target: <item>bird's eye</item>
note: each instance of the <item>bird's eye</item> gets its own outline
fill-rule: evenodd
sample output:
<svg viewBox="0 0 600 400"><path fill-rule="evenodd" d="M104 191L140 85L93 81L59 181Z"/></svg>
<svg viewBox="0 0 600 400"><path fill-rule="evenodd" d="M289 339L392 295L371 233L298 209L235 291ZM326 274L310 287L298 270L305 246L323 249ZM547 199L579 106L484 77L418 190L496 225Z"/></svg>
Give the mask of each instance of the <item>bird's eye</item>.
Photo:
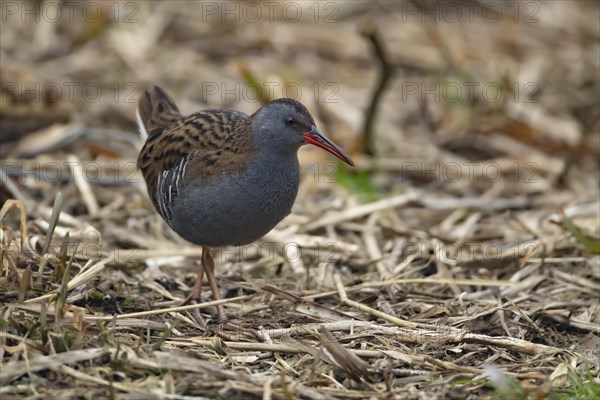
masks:
<svg viewBox="0 0 600 400"><path fill-rule="evenodd" d="M286 121L287 125L290 126L294 126L296 125L296 121L292 117L288 117Z"/></svg>

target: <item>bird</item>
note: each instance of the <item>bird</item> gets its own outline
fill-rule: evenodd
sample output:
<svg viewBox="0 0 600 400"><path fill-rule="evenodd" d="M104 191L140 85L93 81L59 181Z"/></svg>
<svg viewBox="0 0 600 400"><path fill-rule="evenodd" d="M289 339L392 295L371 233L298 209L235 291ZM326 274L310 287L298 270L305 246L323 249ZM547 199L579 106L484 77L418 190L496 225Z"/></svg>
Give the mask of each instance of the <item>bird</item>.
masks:
<svg viewBox="0 0 600 400"><path fill-rule="evenodd" d="M172 97L161 87L152 84L140 97L136 115L137 124L144 143L138 155L137 164L146 184L148 195L155 209L169 227L183 239L203 249L196 280L184 304L199 302L204 272L214 300L220 300L214 269L214 261L210 253L210 247L246 245L260 239L290 213L298 192L300 177L300 169L297 152L302 146L308 144L319 147L353 167L353 160L338 146L317 129L314 118L303 104L291 98L276 99L263 106L251 115L228 109L207 109L187 115L182 114ZM218 322L228 321L223 309L217 305Z"/></svg>

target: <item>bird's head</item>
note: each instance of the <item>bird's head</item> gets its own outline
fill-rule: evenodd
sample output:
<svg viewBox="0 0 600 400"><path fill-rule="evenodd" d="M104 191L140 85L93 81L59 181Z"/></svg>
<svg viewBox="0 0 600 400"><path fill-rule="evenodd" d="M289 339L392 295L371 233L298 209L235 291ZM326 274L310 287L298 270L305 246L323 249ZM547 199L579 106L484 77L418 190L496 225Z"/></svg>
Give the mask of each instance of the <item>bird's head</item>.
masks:
<svg viewBox="0 0 600 400"><path fill-rule="evenodd" d="M256 143L260 151L279 152L286 154L294 154L303 144L309 144L317 146L334 155L349 165L354 166L353 162L345 152L317 129L314 119L305 106L295 100L287 98L282 98L273 101L261 108L252 117L252 126Z"/></svg>

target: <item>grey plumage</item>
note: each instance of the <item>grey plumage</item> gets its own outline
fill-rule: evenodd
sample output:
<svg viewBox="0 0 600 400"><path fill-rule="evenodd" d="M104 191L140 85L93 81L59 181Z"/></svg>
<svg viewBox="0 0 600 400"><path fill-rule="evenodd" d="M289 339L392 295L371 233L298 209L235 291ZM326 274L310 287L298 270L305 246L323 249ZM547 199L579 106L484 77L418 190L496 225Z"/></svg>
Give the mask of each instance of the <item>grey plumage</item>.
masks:
<svg viewBox="0 0 600 400"><path fill-rule="evenodd" d="M292 99L276 99L250 116L234 110L206 110L183 116L172 98L161 88L155 86L143 94L140 99L137 116L140 133L147 138L138 157L138 165L146 182L149 196L155 208L172 229L189 242L203 246L202 262L195 285L188 300L197 300L203 272L206 273L215 300L219 298L214 272L214 264L207 246L244 245L259 239L290 213L298 191L300 172L297 151L304 144L314 144L353 166L352 160L337 146L317 130L314 119L302 104ZM222 309L218 306L220 319L225 319Z"/></svg>

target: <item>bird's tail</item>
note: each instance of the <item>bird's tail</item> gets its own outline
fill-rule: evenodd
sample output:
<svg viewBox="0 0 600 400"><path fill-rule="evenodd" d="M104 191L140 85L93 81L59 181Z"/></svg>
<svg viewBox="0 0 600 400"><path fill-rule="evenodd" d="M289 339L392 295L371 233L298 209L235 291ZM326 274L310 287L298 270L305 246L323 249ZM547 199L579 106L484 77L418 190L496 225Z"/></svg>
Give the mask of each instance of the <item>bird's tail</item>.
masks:
<svg viewBox="0 0 600 400"><path fill-rule="evenodd" d="M155 85L143 93L139 101L136 116L139 130L143 140L147 139L149 133L156 128L163 128L181 117L182 115L175 102L161 87Z"/></svg>

